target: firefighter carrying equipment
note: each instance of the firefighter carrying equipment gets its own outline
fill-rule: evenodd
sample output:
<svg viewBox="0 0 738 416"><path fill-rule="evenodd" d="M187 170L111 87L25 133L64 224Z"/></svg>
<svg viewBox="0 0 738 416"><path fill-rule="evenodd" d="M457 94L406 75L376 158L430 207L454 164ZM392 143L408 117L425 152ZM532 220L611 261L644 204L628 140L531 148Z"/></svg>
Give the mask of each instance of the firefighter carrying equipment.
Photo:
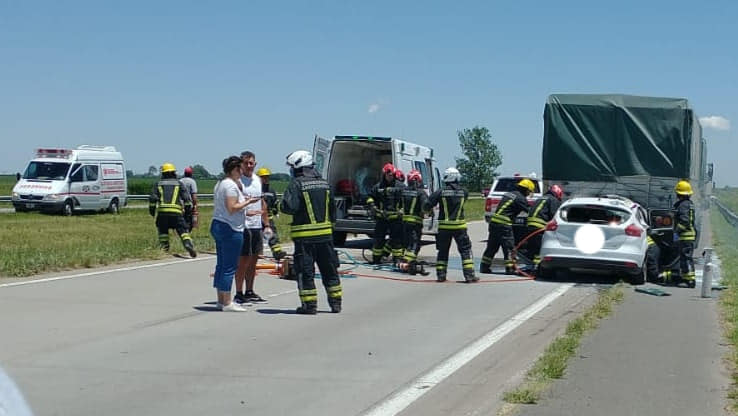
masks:
<svg viewBox="0 0 738 416"><path fill-rule="evenodd" d="M689 182L685 180L681 180L676 184L675 188L675 192L679 195L692 195L693 193L691 185Z"/></svg>
<svg viewBox="0 0 738 416"><path fill-rule="evenodd" d="M149 197L149 209L150 215L155 216L161 249L169 250L169 229L174 228L180 237L183 245L192 258L197 256L196 252L194 248L193 242L184 219L184 215L190 215L192 211L192 203L190 195L186 188L175 178L164 178L155 184Z"/></svg>
<svg viewBox="0 0 738 416"><path fill-rule="evenodd" d="M160 173L163 173L176 172L176 170L175 166L171 163L165 163L163 164L162 164L160 169Z"/></svg>

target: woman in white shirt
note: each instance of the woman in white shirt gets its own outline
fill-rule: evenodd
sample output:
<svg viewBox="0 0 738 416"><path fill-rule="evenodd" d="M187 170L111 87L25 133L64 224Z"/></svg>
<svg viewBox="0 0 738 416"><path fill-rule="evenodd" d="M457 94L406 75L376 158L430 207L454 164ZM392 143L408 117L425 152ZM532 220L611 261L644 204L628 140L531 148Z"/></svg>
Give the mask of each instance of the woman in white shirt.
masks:
<svg viewBox="0 0 738 416"><path fill-rule="evenodd" d="M210 231L216 243L217 259L213 286L217 289L218 309L223 311L242 312L247 310L241 306L231 302L231 289L242 245L245 220L245 207L261 199L259 198L246 198L243 193L241 181L241 159L236 156L231 156L223 161L223 171L226 177L216 185L214 192L214 211Z"/></svg>

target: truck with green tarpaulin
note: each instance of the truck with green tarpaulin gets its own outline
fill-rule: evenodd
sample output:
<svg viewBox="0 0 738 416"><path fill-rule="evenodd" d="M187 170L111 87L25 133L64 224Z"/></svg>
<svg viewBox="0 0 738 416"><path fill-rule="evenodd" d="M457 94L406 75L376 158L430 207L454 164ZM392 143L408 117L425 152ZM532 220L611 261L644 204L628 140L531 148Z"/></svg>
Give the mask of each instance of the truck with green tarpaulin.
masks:
<svg viewBox="0 0 738 416"><path fill-rule="evenodd" d="M707 147L698 118L686 99L609 94L553 94L548 97L544 112L544 130L542 156L542 175L545 184L559 183L564 189L566 197L612 195L624 196L638 203L648 211L651 225L660 244L668 245L671 234L670 227L673 222L672 208L676 200L674 189L677 182L683 179L689 180L694 192L693 198L699 215L696 219L699 239L700 214L707 208L712 181L712 165L707 165Z"/></svg>

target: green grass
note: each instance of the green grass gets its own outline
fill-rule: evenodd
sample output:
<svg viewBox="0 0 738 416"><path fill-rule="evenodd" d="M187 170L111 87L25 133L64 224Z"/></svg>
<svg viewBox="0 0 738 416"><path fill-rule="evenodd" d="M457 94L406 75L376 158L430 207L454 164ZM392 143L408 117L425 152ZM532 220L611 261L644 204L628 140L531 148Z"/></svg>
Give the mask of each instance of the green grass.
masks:
<svg viewBox="0 0 738 416"><path fill-rule="evenodd" d="M727 288L722 294L720 299L721 313L725 337L731 345L731 351L728 358L731 365L733 383L729 390L728 395L733 410L738 412L738 373L736 369L738 365L738 351L736 347L738 343L738 230L726 221L717 208L711 208L711 220L713 245L721 262L721 274L722 282ZM736 213L738 209L738 189L733 188L729 190L721 190L717 196Z"/></svg>
<svg viewBox="0 0 738 416"><path fill-rule="evenodd" d="M484 211L485 199L472 199L465 202L464 209L465 217L467 221L484 220Z"/></svg>
<svg viewBox="0 0 738 416"><path fill-rule="evenodd" d="M623 297L622 285L618 284L599 293L597 301L585 311L583 315L569 323L563 335L555 339L546 349L527 374L522 384L513 390L505 392L503 398L506 402L516 404L536 404L540 399L541 395L555 379L559 379L565 375L568 361L576 352L584 335L590 330L596 328L600 320L610 314L614 305L622 301Z"/></svg>
<svg viewBox="0 0 738 416"><path fill-rule="evenodd" d="M16 184L16 180L15 175L0 175L0 196L10 196L12 191L13 186Z"/></svg>
<svg viewBox="0 0 738 416"><path fill-rule="evenodd" d="M146 209L123 209L120 215L100 214L77 215L69 217L36 213L22 213L0 214L0 239L4 248L0 252L0 276L27 276L47 272L112 264L126 261L160 259L169 256L159 250L156 230L153 219ZM200 226L192 234L197 251L214 252L214 242L209 234L209 227L212 215L212 207L202 207L200 211ZM281 215L277 220L277 228L283 241L289 241L288 230L289 216ZM171 241L172 253L187 255L175 233L171 230Z"/></svg>

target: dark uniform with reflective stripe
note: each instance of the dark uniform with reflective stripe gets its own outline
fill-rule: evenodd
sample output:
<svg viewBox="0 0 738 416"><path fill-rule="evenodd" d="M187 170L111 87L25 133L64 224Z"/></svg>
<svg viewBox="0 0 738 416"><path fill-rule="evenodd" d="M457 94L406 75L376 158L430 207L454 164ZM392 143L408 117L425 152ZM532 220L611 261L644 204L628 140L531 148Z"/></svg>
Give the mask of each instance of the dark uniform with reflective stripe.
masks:
<svg viewBox="0 0 738 416"><path fill-rule="evenodd" d="M154 185L149 200L149 210L151 215L156 217L156 224L158 231L160 246L167 251L170 247L169 240L169 229L175 229L182 241L183 245L192 257L196 256L192 239L188 231L187 225L184 219L184 215L189 215L192 210L192 203L190 194L184 186L175 178L164 178Z"/></svg>
<svg viewBox="0 0 738 416"><path fill-rule="evenodd" d="M490 218L489 231L487 246L484 252L480 267L480 272L485 273L491 273L491 267L492 261L500 246L502 246L506 272L512 274L515 269L515 259L511 256L515 245L513 230L512 228L513 220L520 212L529 210L527 200L520 191L516 190L504 194L495 212Z"/></svg>
<svg viewBox="0 0 738 416"><path fill-rule="evenodd" d="M472 246L467 231L467 225L464 216L464 205L468 198L468 192L460 187L458 183L446 183L444 188L431 194L426 205L426 211L430 211L435 205L440 205L438 221L438 233L436 237L436 245L438 250L436 266L437 281L446 281L449 252L452 238L455 241L462 260L462 268L464 277L467 282L479 281L474 272L474 264L471 250Z"/></svg>
<svg viewBox="0 0 738 416"><path fill-rule="evenodd" d="M274 258L278 260L282 259L285 255L285 252L283 251L279 242L279 238L275 224L274 219L278 214L278 201L276 193L274 191L270 190L268 184L262 184L262 197L267 207L269 224L268 224L273 233L272 237L267 241Z"/></svg>
<svg viewBox="0 0 738 416"><path fill-rule="evenodd" d="M675 219L675 231L678 235L679 259L680 278L693 288L695 284L695 270L693 256L696 238L695 217L695 211L693 202L688 198L683 198L675 203L674 208L676 212Z"/></svg>
<svg viewBox="0 0 738 416"><path fill-rule="evenodd" d="M402 203L403 211L402 220L404 225L405 247L403 258L405 262L409 263L410 273L415 273L417 262L417 255L420 249L420 243L422 235L423 219L424 210L428 203L428 197L423 188L418 187L414 181L410 185L402 188Z"/></svg>
<svg viewBox="0 0 738 416"><path fill-rule="evenodd" d="M371 189L367 203L374 214L376 222L374 232L374 244L372 249L373 259L373 263L379 264L383 255L391 254L393 259L397 260L402 256L403 234L402 220L400 214L401 207L400 205L402 197L401 188L395 186L395 179L390 184L383 179ZM389 243L389 253L386 247L385 237L388 232L390 236Z"/></svg>
<svg viewBox="0 0 738 416"><path fill-rule="evenodd" d="M335 220L335 204L328 184L313 168L303 168L295 171L295 177L284 192L280 207L281 211L293 216L290 234L294 243L294 259L297 278L299 295L302 305L298 310L299 313L314 313L317 309L317 291L314 280L314 264L317 263L323 284L327 292L329 304L333 312L341 312L342 290L337 270L338 260L333 244L332 233L332 224Z"/></svg>
<svg viewBox="0 0 738 416"><path fill-rule="evenodd" d="M561 205L561 201L550 192L548 192L538 199L530 210L526 222L528 234L538 232L527 240L527 245L529 252L533 254L533 262L536 267L540 262L540 253L543 234L542 230L546 227L547 223L553 219L556 212Z"/></svg>
<svg viewBox="0 0 738 416"><path fill-rule="evenodd" d="M657 281L659 276L659 270L660 248L650 235L647 238L646 265L647 273L647 277L649 281Z"/></svg>

